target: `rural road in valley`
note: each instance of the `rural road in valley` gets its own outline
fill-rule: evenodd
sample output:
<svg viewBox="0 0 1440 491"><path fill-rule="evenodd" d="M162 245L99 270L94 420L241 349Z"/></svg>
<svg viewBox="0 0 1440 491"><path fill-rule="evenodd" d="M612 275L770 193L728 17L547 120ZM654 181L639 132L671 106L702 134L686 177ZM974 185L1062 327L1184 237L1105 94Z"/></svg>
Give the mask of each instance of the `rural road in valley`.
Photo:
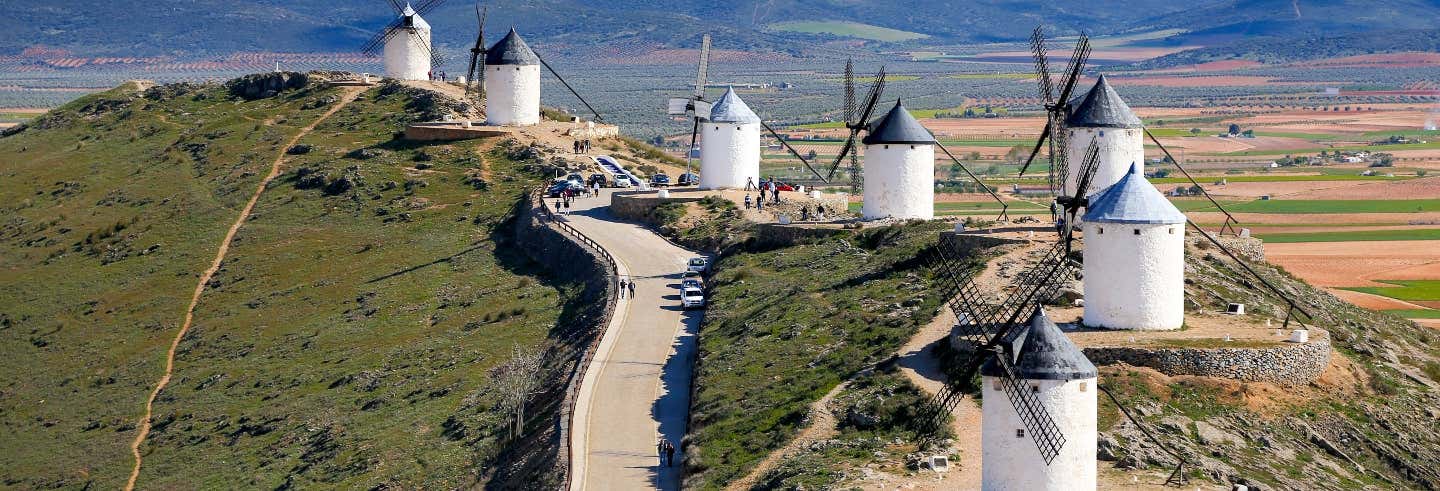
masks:
<svg viewBox="0 0 1440 491"><path fill-rule="evenodd" d="M615 218L608 210L611 190L605 190L600 198L580 198L563 219L610 252L636 283L636 294L617 309L616 318L599 347L586 377L589 387L582 386L576 412L572 438L573 489L600 490L680 489L680 443L686 428L692 365L701 310L684 311L680 305L678 286L688 258L698 255L671 244L645 227ZM662 436L676 445L675 467L660 467L656 449L657 439Z"/></svg>

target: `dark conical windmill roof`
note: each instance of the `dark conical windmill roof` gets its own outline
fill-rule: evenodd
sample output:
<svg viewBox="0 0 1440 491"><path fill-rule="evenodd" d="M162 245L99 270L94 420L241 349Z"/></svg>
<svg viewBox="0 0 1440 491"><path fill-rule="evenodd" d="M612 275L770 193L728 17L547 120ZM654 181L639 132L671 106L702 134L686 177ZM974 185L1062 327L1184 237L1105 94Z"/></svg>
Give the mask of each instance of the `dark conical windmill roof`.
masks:
<svg viewBox="0 0 1440 491"><path fill-rule="evenodd" d="M864 145L882 144L935 144L936 140L930 132L925 128L906 110L901 102L897 99L895 106L884 116L876 122L869 125L868 134L861 140Z"/></svg>
<svg viewBox="0 0 1440 491"><path fill-rule="evenodd" d="M1184 224L1187 220L1186 216L1143 176L1139 172L1138 164L1132 163L1129 172L1113 185L1094 195L1089 200L1083 221L1091 223L1177 224Z"/></svg>
<svg viewBox="0 0 1440 491"><path fill-rule="evenodd" d="M485 65L539 65L539 58L518 34L513 27L502 39L493 45L486 51Z"/></svg>
<svg viewBox="0 0 1440 491"><path fill-rule="evenodd" d="M1065 121L1066 126L1075 127L1139 128L1143 125L1141 121L1102 75L1088 93L1081 98Z"/></svg>
<svg viewBox="0 0 1440 491"><path fill-rule="evenodd" d="M1027 324L1011 331L1003 342L1012 347L1008 352L1014 356L1011 362L1019 378L1030 380L1072 380L1098 377L1098 370L1079 349L1038 306ZM1004 377L1004 371L992 357L981 366L980 373L986 376Z"/></svg>

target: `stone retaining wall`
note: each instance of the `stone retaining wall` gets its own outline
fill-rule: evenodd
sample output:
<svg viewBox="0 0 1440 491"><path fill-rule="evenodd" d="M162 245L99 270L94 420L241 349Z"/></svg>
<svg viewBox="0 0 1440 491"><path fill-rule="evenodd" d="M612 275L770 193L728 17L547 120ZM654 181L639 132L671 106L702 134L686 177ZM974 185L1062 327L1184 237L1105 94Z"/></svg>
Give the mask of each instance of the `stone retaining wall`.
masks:
<svg viewBox="0 0 1440 491"><path fill-rule="evenodd" d="M611 213L620 218L637 221L647 221L652 210L662 203L671 202L683 203L700 201L703 196L683 197L657 198L655 191L629 191L612 193L610 208Z"/></svg>
<svg viewBox="0 0 1440 491"><path fill-rule="evenodd" d="M1269 382L1288 387L1307 385L1317 379L1328 365L1332 351L1328 335L1318 330L1312 330L1309 343L1282 343L1278 346L1259 348L1183 348L1108 346L1085 347L1083 352L1095 365L1110 365L1119 363L1152 368L1164 374L1220 377L1249 382Z"/></svg>
<svg viewBox="0 0 1440 491"><path fill-rule="evenodd" d="M514 228L516 245L531 258L555 274L584 283L579 297L570 301L576 306L572 315L559 319L563 324L551 335L556 345L551 355L564 360L556 372L564 379L545 382L546 392L536 396L536 407L548 407L558 399L558 411L551 415L555 438L537 442L555 452L553 465L537 467L535 463L514 466L547 479L559 476L568 481L570 456L570 420L581 379L616 308L616 271L601 251L562 230L559 225L548 219L543 199L538 199L533 194L517 207Z"/></svg>

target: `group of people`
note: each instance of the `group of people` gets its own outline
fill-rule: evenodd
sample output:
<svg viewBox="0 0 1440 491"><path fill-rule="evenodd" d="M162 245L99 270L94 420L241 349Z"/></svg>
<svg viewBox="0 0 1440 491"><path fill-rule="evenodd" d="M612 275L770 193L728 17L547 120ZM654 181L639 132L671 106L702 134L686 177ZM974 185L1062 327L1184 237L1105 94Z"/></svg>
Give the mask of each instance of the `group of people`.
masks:
<svg viewBox="0 0 1440 491"><path fill-rule="evenodd" d="M622 277L619 281L619 285L618 294L619 298L626 298L627 293L629 297L633 298L635 294L635 284L634 280L628 280Z"/></svg>
<svg viewBox="0 0 1440 491"><path fill-rule="evenodd" d="M572 186L560 191L560 195L557 199L555 206L557 211L562 214L568 214L568 210L573 202L581 196L596 197L600 197L600 182L593 182L584 188L584 192L576 191Z"/></svg>
<svg viewBox="0 0 1440 491"><path fill-rule="evenodd" d="M664 437L660 437L657 442L657 455L660 461L660 464L669 467L673 466L673 458L676 450L674 444Z"/></svg>
<svg viewBox="0 0 1440 491"><path fill-rule="evenodd" d="M577 140L572 143L573 153L578 154L588 154L592 148L591 144L591 140Z"/></svg>
<svg viewBox="0 0 1440 491"><path fill-rule="evenodd" d="M443 70L438 72L438 79L437 76L437 71L432 70L426 73L430 81L436 81L436 80L444 82L447 78L446 74Z"/></svg>
<svg viewBox="0 0 1440 491"><path fill-rule="evenodd" d="M747 181L745 191L759 191L759 196L758 200L761 202L765 201L767 191L770 195L772 203L778 204L780 201L779 184L773 176L762 180L757 187L752 178L747 177ZM763 207L763 203L757 203L758 205ZM749 195L747 194L746 200L749 201Z"/></svg>

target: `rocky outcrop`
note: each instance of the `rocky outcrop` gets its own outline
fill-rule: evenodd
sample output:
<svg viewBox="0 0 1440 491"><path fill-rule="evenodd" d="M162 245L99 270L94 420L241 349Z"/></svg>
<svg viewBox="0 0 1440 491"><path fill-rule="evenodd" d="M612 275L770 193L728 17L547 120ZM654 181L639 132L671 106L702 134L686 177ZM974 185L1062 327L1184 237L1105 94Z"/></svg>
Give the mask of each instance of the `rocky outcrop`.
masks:
<svg viewBox="0 0 1440 491"><path fill-rule="evenodd" d="M232 96L247 100L253 100L273 97L284 91L303 88L311 81L308 74L293 72L272 72L246 75L226 82L226 88Z"/></svg>

